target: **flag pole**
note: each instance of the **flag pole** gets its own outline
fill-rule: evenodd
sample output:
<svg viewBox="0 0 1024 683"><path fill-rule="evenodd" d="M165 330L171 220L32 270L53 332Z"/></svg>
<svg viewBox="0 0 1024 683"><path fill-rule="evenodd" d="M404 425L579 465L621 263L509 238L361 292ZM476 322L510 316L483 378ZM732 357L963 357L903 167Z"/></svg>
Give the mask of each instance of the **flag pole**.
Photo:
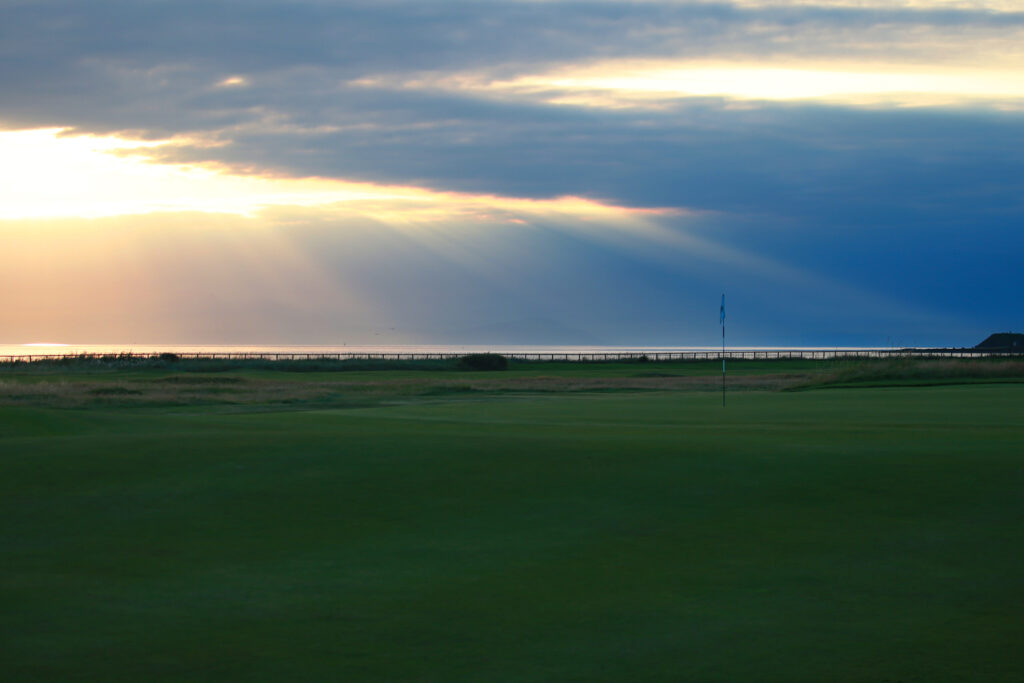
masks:
<svg viewBox="0 0 1024 683"><path fill-rule="evenodd" d="M720 311L720 322L722 329L722 406L725 407L726 403L726 367L725 344L725 296L723 292Z"/></svg>

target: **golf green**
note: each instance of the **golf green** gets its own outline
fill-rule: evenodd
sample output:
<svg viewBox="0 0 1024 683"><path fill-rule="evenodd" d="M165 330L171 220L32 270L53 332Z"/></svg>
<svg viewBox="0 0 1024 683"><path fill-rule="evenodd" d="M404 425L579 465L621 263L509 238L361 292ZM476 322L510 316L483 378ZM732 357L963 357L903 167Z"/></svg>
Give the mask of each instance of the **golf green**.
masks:
<svg viewBox="0 0 1024 683"><path fill-rule="evenodd" d="M0 667L5 681L408 681L1024 681L1024 384L975 385L734 393L724 409L713 391L668 391L420 397L389 405L312 411L228 406L189 407L0 408Z"/></svg>

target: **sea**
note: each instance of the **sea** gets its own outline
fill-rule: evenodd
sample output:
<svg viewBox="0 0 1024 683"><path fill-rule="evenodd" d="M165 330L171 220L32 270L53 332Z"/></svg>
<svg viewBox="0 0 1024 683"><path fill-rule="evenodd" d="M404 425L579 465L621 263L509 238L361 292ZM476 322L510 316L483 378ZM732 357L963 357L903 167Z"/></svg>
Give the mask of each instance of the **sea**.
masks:
<svg viewBox="0 0 1024 683"><path fill-rule="evenodd" d="M0 344L0 357L11 356L78 355L82 354L99 355L127 353L149 355L167 352L183 354L361 354L458 354L481 353L523 354L643 354L712 351L720 350L722 346L625 346L481 344L454 345L448 344L364 345L201 345L179 344L90 344L28 343L24 344ZM876 347L814 347L730 346L728 351L847 351L884 350Z"/></svg>

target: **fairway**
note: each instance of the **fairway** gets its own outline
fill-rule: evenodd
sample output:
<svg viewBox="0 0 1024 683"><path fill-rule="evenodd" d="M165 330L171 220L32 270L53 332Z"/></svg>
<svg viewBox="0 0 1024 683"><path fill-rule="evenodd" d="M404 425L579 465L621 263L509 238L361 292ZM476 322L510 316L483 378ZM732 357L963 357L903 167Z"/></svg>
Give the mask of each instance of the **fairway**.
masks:
<svg viewBox="0 0 1024 683"><path fill-rule="evenodd" d="M714 391L511 392L420 395L362 407L193 406L0 407L0 641L0 667L5 681L382 681L1024 681L1024 384L735 392L724 410Z"/></svg>

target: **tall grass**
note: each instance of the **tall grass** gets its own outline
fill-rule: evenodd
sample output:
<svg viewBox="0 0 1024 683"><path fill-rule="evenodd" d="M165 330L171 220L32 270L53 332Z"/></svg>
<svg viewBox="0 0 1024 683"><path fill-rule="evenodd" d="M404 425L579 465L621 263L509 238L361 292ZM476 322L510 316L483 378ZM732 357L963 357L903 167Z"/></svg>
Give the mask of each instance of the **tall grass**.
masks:
<svg viewBox="0 0 1024 683"><path fill-rule="evenodd" d="M956 383L976 381L1011 381L1024 380L1024 360L1013 360L981 358L977 359L937 359L904 358L878 361L857 361L841 364L833 370L812 376L807 382L796 385L792 389L803 389L828 386L869 386L908 384L918 385Z"/></svg>
<svg viewBox="0 0 1024 683"><path fill-rule="evenodd" d="M404 360L382 359L339 359L321 358L299 359L237 358L183 358L171 353L148 355L122 354L83 354L27 360L0 361L0 370L28 370L33 372L50 370L63 371L108 371L145 369L170 370L182 372L215 372L257 370L297 372L392 371L396 370L415 371L435 371L476 369L461 358L441 359L412 359Z"/></svg>

